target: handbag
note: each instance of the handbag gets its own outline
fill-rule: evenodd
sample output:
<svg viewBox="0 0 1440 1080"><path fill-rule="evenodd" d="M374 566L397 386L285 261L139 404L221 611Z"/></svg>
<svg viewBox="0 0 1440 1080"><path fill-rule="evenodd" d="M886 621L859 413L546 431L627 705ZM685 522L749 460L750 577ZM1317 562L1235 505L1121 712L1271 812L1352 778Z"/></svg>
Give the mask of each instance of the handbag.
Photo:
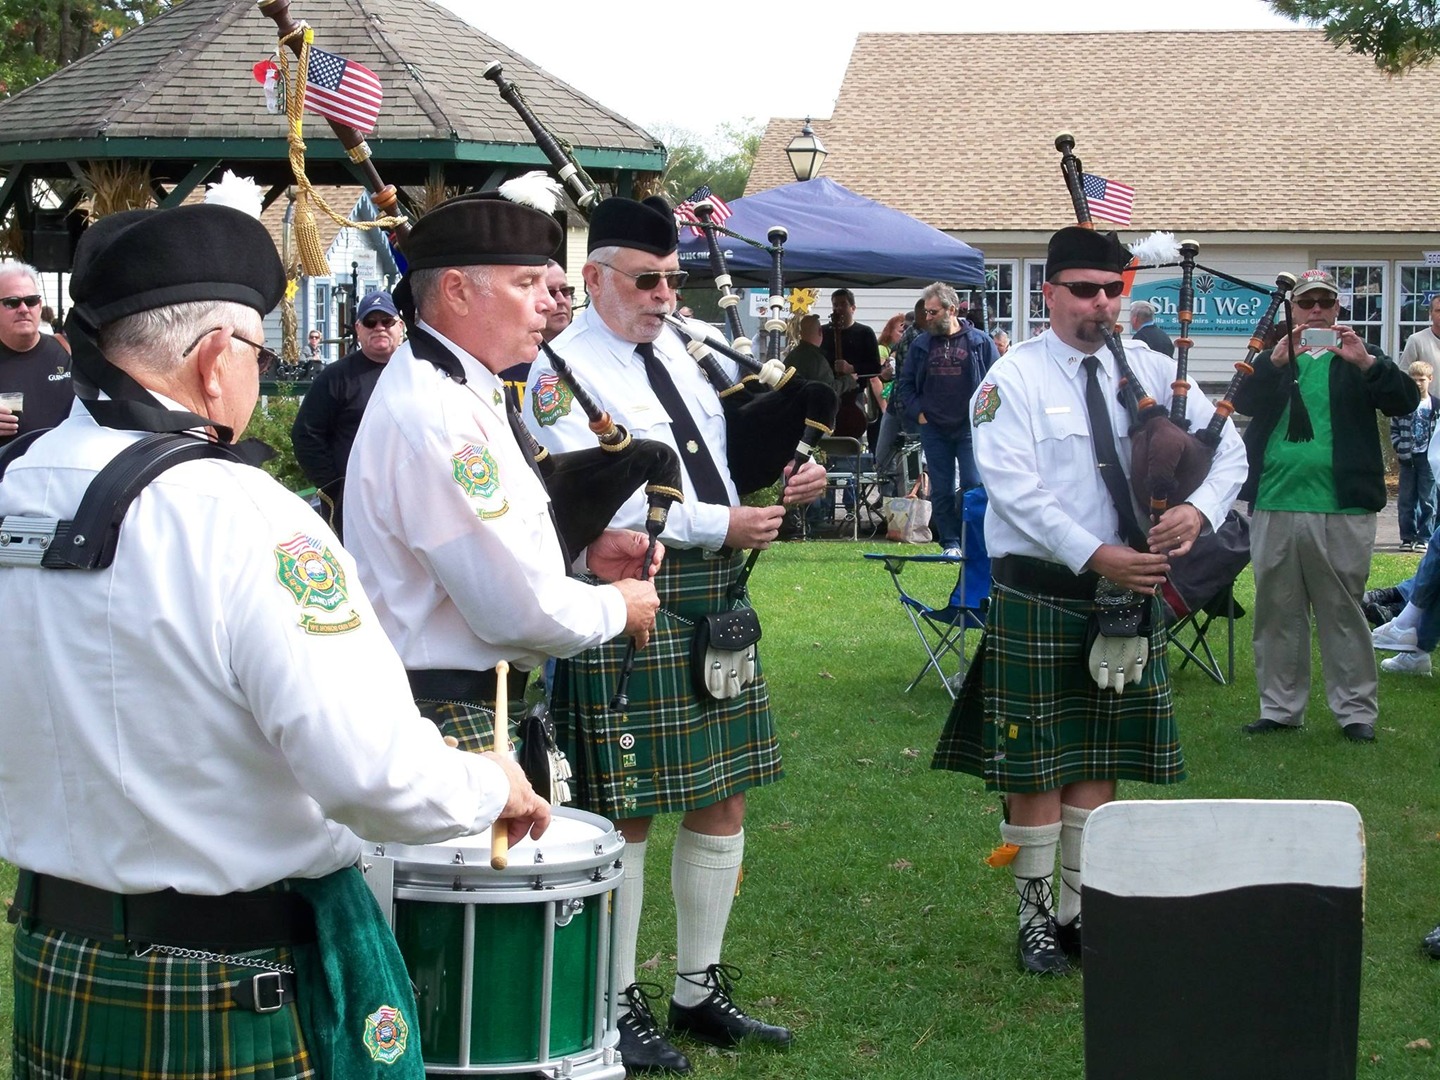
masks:
<svg viewBox="0 0 1440 1080"><path fill-rule="evenodd" d="M700 696L723 700L739 696L745 688L755 681L759 673L756 645L762 636L757 612L752 607L739 607L732 610L705 615L696 620L692 639L691 668L696 693Z"/></svg>
<svg viewBox="0 0 1440 1080"><path fill-rule="evenodd" d="M931 518L931 503L928 497L928 477L922 473L911 487L907 495L888 498L883 505L883 513L887 523L887 539L893 542L922 544L932 540L929 525Z"/></svg>

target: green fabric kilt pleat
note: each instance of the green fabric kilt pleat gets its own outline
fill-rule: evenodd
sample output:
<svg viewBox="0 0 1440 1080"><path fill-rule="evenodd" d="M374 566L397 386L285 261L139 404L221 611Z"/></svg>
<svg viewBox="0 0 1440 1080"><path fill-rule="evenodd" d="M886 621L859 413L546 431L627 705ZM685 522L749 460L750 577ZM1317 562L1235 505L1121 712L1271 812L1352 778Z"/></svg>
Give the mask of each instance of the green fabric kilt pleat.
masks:
<svg viewBox="0 0 1440 1080"><path fill-rule="evenodd" d="M482 752L494 749L494 714L493 703L489 706L451 702L439 702L416 699L416 706L421 715L435 723L442 735L456 738L460 749L470 752ZM513 725L510 733L513 741L515 733Z"/></svg>
<svg viewBox="0 0 1440 1080"><path fill-rule="evenodd" d="M1174 714L1163 625L1157 606L1152 618L1149 660L1140 684L1125 687L1122 694L1100 690L1090 677L1083 656L1090 602L1047 599L1043 604L1005 587L995 587L985 631L959 697L953 705L931 766L981 776L990 790L1021 793L1047 792L1072 782L1095 779L1134 780L1167 785L1184 779L1185 771Z"/></svg>
<svg viewBox="0 0 1440 1080"><path fill-rule="evenodd" d="M246 1078L276 1080L316 1076L306 1049L296 1005L290 1002L274 1013L256 1013L230 1003L230 986L258 972L238 966L155 955L135 959L120 945L101 944L85 937L22 924L15 928L13 950L14 1014L14 1080L202 1080L206 1078ZM282 964L292 964L291 949L268 949L242 954Z"/></svg>
<svg viewBox="0 0 1440 1080"><path fill-rule="evenodd" d="M637 655L629 686L629 706L623 716L610 709L627 642L623 638L558 664L552 707L559 737L575 772L575 805L613 819L696 809L782 777L783 769L763 675L741 695L724 702L696 696L689 669L693 619L726 609L725 594L743 567L744 554L708 559L699 550L668 550L655 584L663 607L647 647Z"/></svg>

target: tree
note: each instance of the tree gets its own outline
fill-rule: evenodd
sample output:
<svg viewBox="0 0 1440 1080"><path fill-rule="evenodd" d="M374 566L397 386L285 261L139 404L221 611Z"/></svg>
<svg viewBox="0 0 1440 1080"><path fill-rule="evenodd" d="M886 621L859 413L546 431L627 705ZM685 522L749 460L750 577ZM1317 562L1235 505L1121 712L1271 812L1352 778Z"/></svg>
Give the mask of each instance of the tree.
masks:
<svg viewBox="0 0 1440 1080"><path fill-rule="evenodd" d="M715 195L728 202L742 195L758 150L763 129L755 120L747 118L740 123L723 123L708 142L686 129L662 129L657 133L668 148L663 183L665 193L672 203L681 201L702 185L708 183Z"/></svg>
<svg viewBox="0 0 1440 1080"><path fill-rule="evenodd" d="M158 15L183 0L0 0L0 97L20 91Z"/></svg>
<svg viewBox="0 0 1440 1080"><path fill-rule="evenodd" d="M1391 74L1401 74L1415 67L1429 64L1440 55L1440 0L1270 0L1271 7L1288 18L1307 21L1322 26L1327 40L1338 46L1347 46L1354 52L1370 56L1381 70Z"/></svg>

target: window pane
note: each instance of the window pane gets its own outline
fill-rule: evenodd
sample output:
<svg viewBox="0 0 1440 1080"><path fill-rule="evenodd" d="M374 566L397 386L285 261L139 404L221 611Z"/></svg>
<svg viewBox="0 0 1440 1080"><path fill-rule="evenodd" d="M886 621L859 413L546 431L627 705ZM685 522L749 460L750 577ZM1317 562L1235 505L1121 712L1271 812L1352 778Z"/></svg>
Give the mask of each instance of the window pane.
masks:
<svg viewBox="0 0 1440 1080"><path fill-rule="evenodd" d="M1025 338L1037 336L1048 328L1048 317L1043 296L1044 262L1032 262L1027 265L1027 320L1025 330Z"/></svg>
<svg viewBox="0 0 1440 1080"><path fill-rule="evenodd" d="M1429 307L1430 298L1440 292L1440 266L1420 264L1401 264L1399 268L1398 329L1394 352L1398 356L1411 335L1430 326Z"/></svg>
<svg viewBox="0 0 1440 1080"><path fill-rule="evenodd" d="M1320 267L1334 274L1340 293L1340 309L1338 321L1349 326L1370 345L1383 349L1384 333L1384 264L1342 264L1321 262Z"/></svg>

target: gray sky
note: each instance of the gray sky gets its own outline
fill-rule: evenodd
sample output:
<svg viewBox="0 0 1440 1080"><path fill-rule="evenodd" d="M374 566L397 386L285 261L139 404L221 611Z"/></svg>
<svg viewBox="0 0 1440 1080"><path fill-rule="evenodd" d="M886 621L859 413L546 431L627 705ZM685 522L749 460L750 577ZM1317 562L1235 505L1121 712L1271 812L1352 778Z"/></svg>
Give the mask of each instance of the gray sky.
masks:
<svg viewBox="0 0 1440 1080"><path fill-rule="evenodd" d="M947 32L1293 28L1297 25L1276 15L1263 0L1202 0L1196 5L1167 0L961 0L944 5L933 0L831 1L827 4L786 3L633 5L555 0L545 3L487 0L439 0L467 21L588 95L640 125L680 127L708 137L720 123L779 116L830 115L857 32ZM975 85L977 107L983 106L983 56L941 59L939 68ZM696 14L714 14L712 30L699 23ZM638 19L625 16L631 10L647 13ZM707 73L724 60L718 74Z"/></svg>

